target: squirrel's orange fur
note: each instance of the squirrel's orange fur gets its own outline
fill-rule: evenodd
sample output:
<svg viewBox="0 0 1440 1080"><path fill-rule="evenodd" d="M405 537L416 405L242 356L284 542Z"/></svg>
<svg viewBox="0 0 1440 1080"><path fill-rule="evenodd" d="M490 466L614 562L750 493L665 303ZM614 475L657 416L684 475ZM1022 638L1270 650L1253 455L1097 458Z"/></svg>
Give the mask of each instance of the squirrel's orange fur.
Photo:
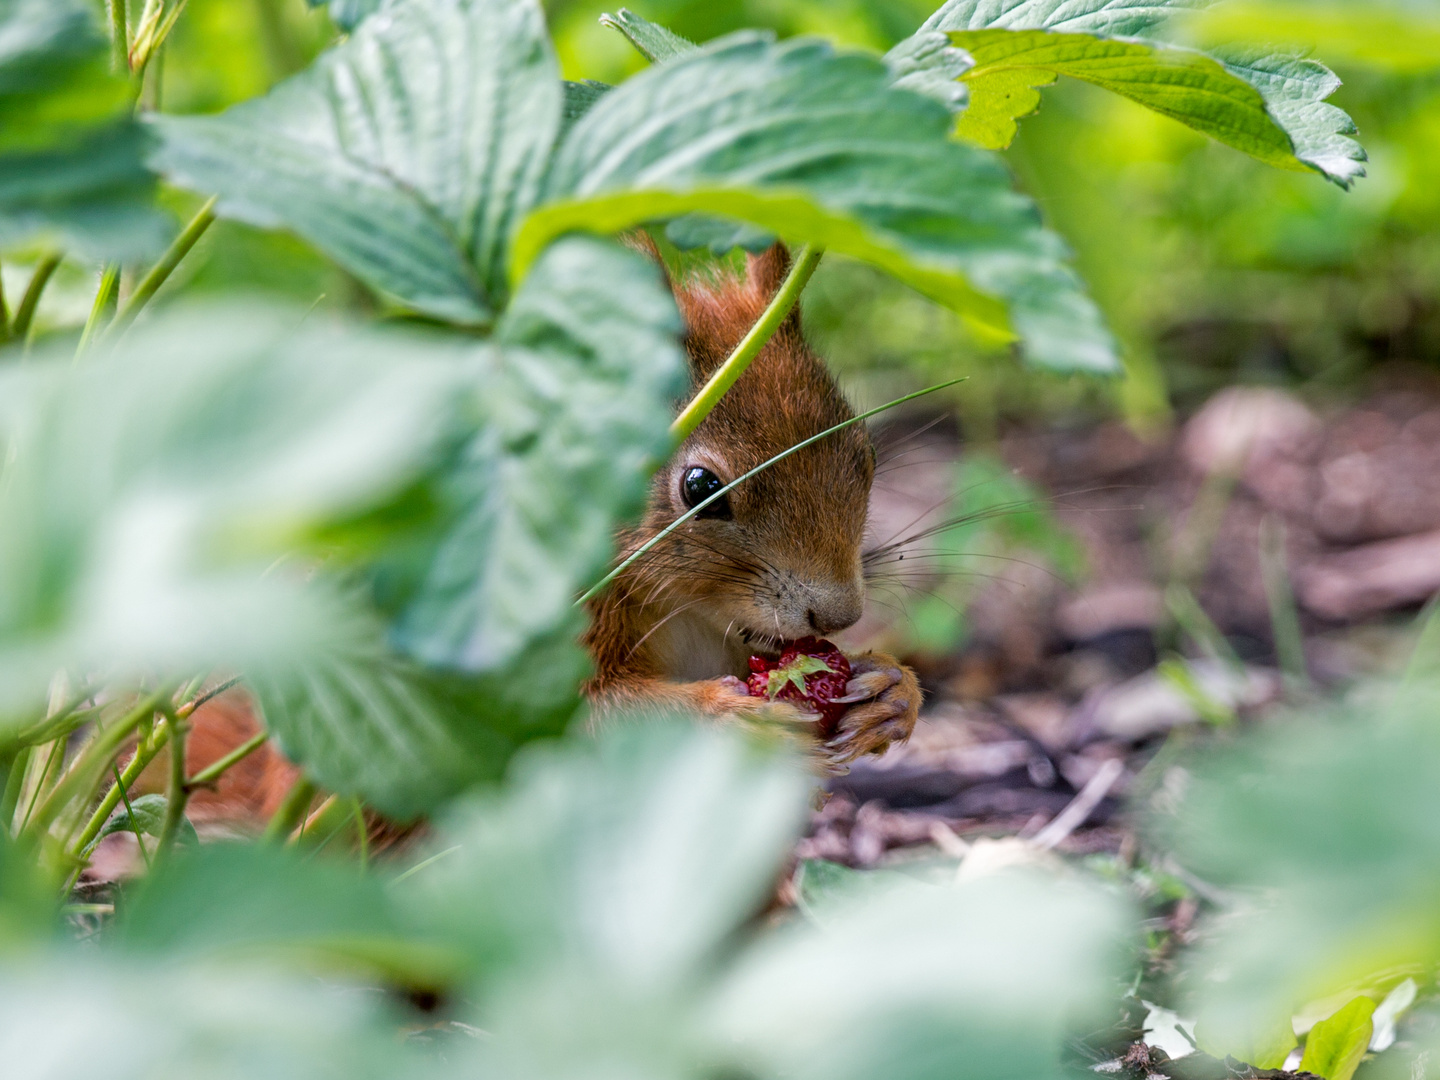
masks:
<svg viewBox="0 0 1440 1080"><path fill-rule="evenodd" d="M863 426L856 423L776 463L729 493L730 518L694 518L636 561L594 605L586 641L596 668L587 690L598 715L638 709L662 709L720 717L771 716L782 721L802 718L794 707L747 696L742 685L751 653L776 651L781 641L841 631L859 619L864 603L862 545L875 453ZM620 535L621 554L629 554L684 512L683 477L691 467L707 468L725 483L854 414L824 366L803 341L797 308L713 410L654 478L647 510L639 526ZM675 294L685 320L693 387L699 389L761 315L784 278L789 259L779 245L748 261L745 277L677 284ZM921 697L914 675L890 657L871 653L853 659L852 704L826 754L837 763L879 749L911 733Z"/></svg>
<svg viewBox="0 0 1440 1080"><path fill-rule="evenodd" d="M839 632L859 619L863 605L862 542L875 459L867 433L857 424L781 461L729 494L734 520L694 519L636 562L592 607L592 624L584 639L595 666L586 691L599 718L622 711L678 711L718 718L762 718L804 723L794 706L747 696L742 684L750 653L775 650L781 640ZM720 403L656 475L644 519L619 537L622 553L629 553L685 511L679 481L688 467L700 464L725 482L853 414L822 362L807 348L794 312ZM677 284L674 292L688 328L686 344L694 386L703 384L763 312L787 271L787 256L779 246L750 259L746 276ZM913 674L886 655L868 653L852 658L851 706L823 755L835 765L907 737L916 721L921 692ZM196 814L254 823L273 813L298 774L268 743L227 774L216 793L196 793ZM197 711L186 757L192 774L249 738L259 728L240 695L231 693Z"/></svg>

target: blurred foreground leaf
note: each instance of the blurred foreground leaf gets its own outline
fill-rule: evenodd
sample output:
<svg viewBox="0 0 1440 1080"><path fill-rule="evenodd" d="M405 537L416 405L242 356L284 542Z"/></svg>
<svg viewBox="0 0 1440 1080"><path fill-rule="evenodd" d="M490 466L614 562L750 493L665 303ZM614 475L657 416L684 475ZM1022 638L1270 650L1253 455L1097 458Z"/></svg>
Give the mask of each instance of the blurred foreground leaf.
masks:
<svg viewBox="0 0 1440 1080"><path fill-rule="evenodd" d="M13 718L42 701L56 669L117 680L157 671L176 676L213 667L237 670L287 669L344 632L354 603L313 574L305 559L289 559L324 525L378 506L432 462L446 434L463 372L452 347L404 335L337 331L300 323L299 311L210 307L177 314L134 330L112 350L94 350L76 365L68 350L0 371L0 439L6 450L0 487L0 717Z"/></svg>
<svg viewBox="0 0 1440 1080"><path fill-rule="evenodd" d="M146 135L130 116L131 99L126 79L109 73L109 46L95 19L94 5L81 0L0 0L0 247L39 242L99 257L131 257L162 248L170 227L169 219L153 206L154 182L144 163Z"/></svg>
<svg viewBox="0 0 1440 1080"><path fill-rule="evenodd" d="M1213 926L1211 942L1193 959L1201 1007L1213 1046L1243 1042L1255 1016L1289 1016L1304 1001L1362 987L1378 993L1440 960L1440 746L1440 685L1419 682L1367 688L1356 700L1325 709L1319 715L1274 722L1234 748L1208 755L1196 763L1179 807L1156 821L1156 835L1192 873L1235 893L1235 908Z"/></svg>

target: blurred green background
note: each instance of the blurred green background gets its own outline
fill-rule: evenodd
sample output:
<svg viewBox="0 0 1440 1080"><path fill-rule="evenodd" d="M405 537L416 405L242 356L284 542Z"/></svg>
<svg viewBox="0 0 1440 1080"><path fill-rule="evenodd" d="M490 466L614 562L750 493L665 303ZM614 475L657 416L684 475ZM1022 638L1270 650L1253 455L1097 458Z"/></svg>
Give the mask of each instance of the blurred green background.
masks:
<svg viewBox="0 0 1440 1080"><path fill-rule="evenodd" d="M805 298L810 334L861 401L964 372L972 378L952 395L969 437L983 441L1007 421L1122 414L1139 430L1159 428L1224 384L1277 383L1322 398L1352 394L1379 365L1399 363L1432 368L1440 351L1440 249L1431 239L1440 224L1440 4L1367 2L1221 4L1167 31L1181 42L1247 38L1315 47L1345 82L1332 100L1354 116L1370 156L1369 176L1347 193L1311 174L1279 172L1121 98L1066 79L1046 92L1040 112L1025 122L1007 156L1018 177L1076 251L1079 268L1125 346L1129 378L1108 382L1034 374L974 343L951 314L875 271L837 259L827 260ZM212 111L254 95L301 66L337 34L325 15L300 0L191 0L165 61L162 105L168 112ZM635 11L700 41L747 26L769 27L780 35L819 34L853 47L881 50L914 29L930 10L929 0L632 0ZM169 287L197 290L248 287L329 305L365 306L366 291L297 241L226 222L212 230ZM645 63L620 35L598 24L605 0L554 0L546 6L567 77L619 81ZM47 298L42 327L82 322L93 283L88 268L71 266ZM12 267L18 285L27 268Z"/></svg>

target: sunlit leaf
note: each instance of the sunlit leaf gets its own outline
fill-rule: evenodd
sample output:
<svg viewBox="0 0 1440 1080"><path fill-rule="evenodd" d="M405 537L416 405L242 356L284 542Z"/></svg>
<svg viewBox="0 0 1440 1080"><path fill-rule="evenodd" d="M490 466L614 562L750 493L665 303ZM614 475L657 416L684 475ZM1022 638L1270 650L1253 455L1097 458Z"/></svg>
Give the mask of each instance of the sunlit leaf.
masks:
<svg viewBox="0 0 1440 1080"><path fill-rule="evenodd" d="M1307 1036L1304 1054L1298 1071L1310 1072L1329 1080L1350 1080L1366 1051L1373 1032L1372 1018L1376 1008L1374 1000L1364 996L1355 998L1329 1017L1316 1024Z"/></svg>
<svg viewBox="0 0 1440 1080"><path fill-rule="evenodd" d="M948 0L925 21L921 29L935 31L977 30L991 28L1015 30L1044 29L1064 33L1123 35L1140 35L1182 10L1203 6L1210 0Z"/></svg>
<svg viewBox="0 0 1440 1080"><path fill-rule="evenodd" d="M1113 343L1064 260L1063 244L1040 225L1032 204L1012 190L1009 174L994 157L948 139L949 113L937 101L890 86L891 70L876 58L839 53L808 39L776 44L756 35L740 33L651 68L604 95L564 138L547 179L545 201L526 219L516 239L514 273L520 272L556 237L577 228L608 234L637 224L698 213L737 219L793 242L811 242L870 261L961 312L971 323L1002 339L1017 331L1032 361L1061 369L1103 371L1114 368Z"/></svg>
<svg viewBox="0 0 1440 1080"><path fill-rule="evenodd" d="M664 27L647 20L622 7L616 15L607 14L601 17L602 24L617 30L652 63L659 63L695 51L698 46Z"/></svg>
<svg viewBox="0 0 1440 1080"><path fill-rule="evenodd" d="M351 31L363 20L377 11L383 6L384 0L306 0L312 8L324 6L331 20L342 30Z"/></svg>
<svg viewBox="0 0 1440 1080"><path fill-rule="evenodd" d="M266 96L212 117L157 117L152 120L162 140L153 162L173 182L204 194L219 194L219 212L260 226L290 228L386 295L413 309L455 322L489 324L504 305L507 292L504 255L516 222L535 199L543 170L561 123L562 89L540 11L528 0L401 0L360 24L351 37Z"/></svg>

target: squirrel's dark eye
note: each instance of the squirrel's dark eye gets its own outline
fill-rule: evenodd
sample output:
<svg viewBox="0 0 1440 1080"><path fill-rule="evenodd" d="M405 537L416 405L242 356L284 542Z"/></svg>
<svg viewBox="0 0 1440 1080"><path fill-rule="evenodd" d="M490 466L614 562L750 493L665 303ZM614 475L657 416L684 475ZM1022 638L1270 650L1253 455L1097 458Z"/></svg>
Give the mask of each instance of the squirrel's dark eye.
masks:
<svg viewBox="0 0 1440 1080"><path fill-rule="evenodd" d="M683 476L681 486L683 496L686 506L692 509L725 486L720 478L708 469L696 465L686 469ZM704 508L696 517L730 519L731 513L728 498L722 497Z"/></svg>

